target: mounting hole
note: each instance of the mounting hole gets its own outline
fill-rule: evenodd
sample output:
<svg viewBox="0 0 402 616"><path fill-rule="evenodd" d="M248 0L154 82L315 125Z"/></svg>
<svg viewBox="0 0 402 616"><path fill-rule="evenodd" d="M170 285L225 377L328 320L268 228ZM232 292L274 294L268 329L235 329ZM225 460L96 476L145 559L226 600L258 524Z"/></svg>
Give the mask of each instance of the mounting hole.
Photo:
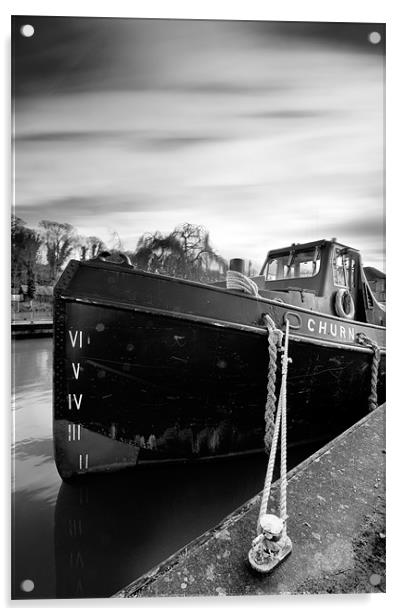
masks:
<svg viewBox="0 0 402 616"><path fill-rule="evenodd" d="M381 576L378 574L372 574L369 580L371 585L376 586L378 586L381 582Z"/></svg>
<svg viewBox="0 0 402 616"><path fill-rule="evenodd" d="M20 586L23 592L31 592L34 588L34 583L32 580L28 579L22 581Z"/></svg>
<svg viewBox="0 0 402 616"><path fill-rule="evenodd" d="M378 32L374 31L370 33L368 37L370 43L374 44L375 45L381 42L381 34Z"/></svg>
<svg viewBox="0 0 402 616"><path fill-rule="evenodd" d="M32 37L34 34L35 30L33 26L29 24L24 24L20 29L22 36L27 37Z"/></svg>

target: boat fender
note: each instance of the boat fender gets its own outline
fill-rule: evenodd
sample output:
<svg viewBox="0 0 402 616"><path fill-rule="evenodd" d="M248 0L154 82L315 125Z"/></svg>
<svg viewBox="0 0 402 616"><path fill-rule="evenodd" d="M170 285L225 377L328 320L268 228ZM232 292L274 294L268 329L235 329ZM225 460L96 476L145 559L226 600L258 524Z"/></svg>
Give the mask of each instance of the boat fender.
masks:
<svg viewBox="0 0 402 616"><path fill-rule="evenodd" d="M348 289L342 288L344 289L338 289L335 296L335 309L338 316L344 318L349 319L353 319L355 315L355 307L354 303L353 298Z"/></svg>

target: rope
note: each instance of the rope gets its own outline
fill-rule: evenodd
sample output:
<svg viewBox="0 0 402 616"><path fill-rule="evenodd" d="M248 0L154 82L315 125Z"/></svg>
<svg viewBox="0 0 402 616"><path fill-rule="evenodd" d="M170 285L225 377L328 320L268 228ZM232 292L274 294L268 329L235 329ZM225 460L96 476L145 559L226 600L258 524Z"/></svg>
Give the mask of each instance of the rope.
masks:
<svg viewBox="0 0 402 616"><path fill-rule="evenodd" d="M268 333L268 348L269 358L267 384L267 398L264 418L266 426L264 440L266 452L270 451L273 438L275 421L276 397L275 391L277 367L277 353L282 343L283 332L277 328L272 318L267 313L264 318ZM226 286L230 289L242 290L254 296L259 297L258 288L257 284L247 276L239 272L232 270L228 270L226 277Z"/></svg>
<svg viewBox="0 0 402 616"><path fill-rule="evenodd" d="M284 523L285 532L286 534L287 502L287 431L286 417L287 395L286 396L288 364L291 361L288 356L289 322L286 318L285 343L282 358L282 378L278 406L276 395L277 354L282 344L283 332L277 328L272 318L267 313L264 317L268 333L268 349L269 359L267 381L267 395L265 411L265 430L264 441L266 450L269 454L269 458L261 501L260 510L257 526L257 533L261 532L260 519L266 513L270 494L280 429L281 426L281 455L280 516ZM241 290L259 298L258 287L255 282L239 271L227 270L226 285L228 289Z"/></svg>
<svg viewBox="0 0 402 616"><path fill-rule="evenodd" d="M267 313L264 317L268 333L268 351L269 357L267 383L267 394L265 412L265 432L264 441L267 454L269 453L273 437L275 420L276 398L277 355L278 349L281 347L283 334L281 330L277 329L274 321Z"/></svg>
<svg viewBox="0 0 402 616"><path fill-rule="evenodd" d="M291 360L288 357L289 323L290 322L286 319L285 341L284 350L282 357L282 377L281 390L282 394L280 402L282 427L281 434L281 475L280 498L280 517L284 522L285 534L286 532L287 506L287 411L287 381L288 365Z"/></svg>
<svg viewBox="0 0 402 616"><path fill-rule="evenodd" d="M279 403L276 417L274 431L267 469L264 484L257 525L257 534L261 533L260 519L267 511L272 482L278 439L281 415L281 408Z"/></svg>
<svg viewBox="0 0 402 616"><path fill-rule="evenodd" d="M228 270L226 274L226 286L228 289L241 290L246 292L251 295L255 296L259 296L257 284L247 276L239 272L232 270Z"/></svg>
<svg viewBox="0 0 402 616"><path fill-rule="evenodd" d="M371 339L363 332L359 332L356 336L356 341L360 344L367 347L372 348L373 352L373 358L371 372L370 390L370 394L368 398L369 406L369 410L373 411L377 408L378 404L377 397L378 375L379 366L380 362L380 350L378 345L375 341Z"/></svg>
<svg viewBox="0 0 402 616"><path fill-rule="evenodd" d="M288 354L289 326L289 321L286 319L285 341L282 358L282 380L273 433L271 444L267 469L261 501L257 527L257 533L261 532L261 527L260 522L261 518L267 511L271 488L274 467L279 435L279 430L282 420L281 439L281 473L280 496L280 516L285 524L287 517L287 469L286 436L286 415L287 397L286 393L288 365L289 361Z"/></svg>

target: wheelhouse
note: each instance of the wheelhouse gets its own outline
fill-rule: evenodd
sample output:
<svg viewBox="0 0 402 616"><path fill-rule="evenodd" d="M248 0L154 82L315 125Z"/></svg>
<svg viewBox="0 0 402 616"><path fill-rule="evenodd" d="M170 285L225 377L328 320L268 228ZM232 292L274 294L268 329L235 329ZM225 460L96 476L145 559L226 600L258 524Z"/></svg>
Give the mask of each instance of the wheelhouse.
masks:
<svg viewBox="0 0 402 616"><path fill-rule="evenodd" d="M293 305L299 305L309 309L339 316L344 318L385 325L385 311L383 306L377 302L364 274L359 251L340 243L333 239L301 244L293 244L287 247L269 251L262 267L257 281L265 297L277 299Z"/></svg>

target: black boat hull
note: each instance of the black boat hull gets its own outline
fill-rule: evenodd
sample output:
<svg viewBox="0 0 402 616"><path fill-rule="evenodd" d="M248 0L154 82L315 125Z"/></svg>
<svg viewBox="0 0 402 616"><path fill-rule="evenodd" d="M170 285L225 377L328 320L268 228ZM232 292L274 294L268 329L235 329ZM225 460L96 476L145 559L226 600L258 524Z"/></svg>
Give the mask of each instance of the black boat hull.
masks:
<svg viewBox="0 0 402 616"><path fill-rule="evenodd" d="M124 303L118 307L116 300L111 303L60 293L56 299L55 322L55 388L54 413L55 458L60 475L65 479L81 473L112 470L134 465L199 460L261 450L263 445L268 359L267 335L262 327L244 327L235 323L223 323L209 318L194 320L194 316L160 310L154 307L150 310ZM290 445L330 438L367 413L373 355L371 351L362 347L307 338L293 331L288 352L292 360L288 376L288 425ZM385 401L385 354L381 355L377 402Z"/></svg>

